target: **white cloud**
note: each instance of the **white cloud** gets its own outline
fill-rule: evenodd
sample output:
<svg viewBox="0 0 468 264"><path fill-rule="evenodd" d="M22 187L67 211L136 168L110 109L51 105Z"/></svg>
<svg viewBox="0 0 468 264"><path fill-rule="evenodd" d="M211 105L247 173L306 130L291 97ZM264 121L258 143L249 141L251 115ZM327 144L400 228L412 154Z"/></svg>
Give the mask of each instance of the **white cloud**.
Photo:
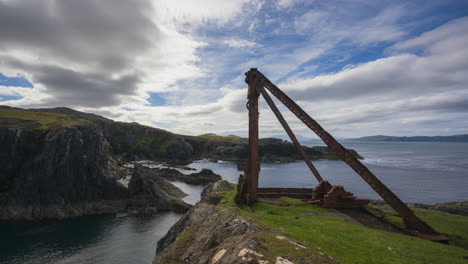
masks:
<svg viewBox="0 0 468 264"><path fill-rule="evenodd" d="M426 32L415 38L404 41L397 43L390 48L390 50L404 50L413 48L417 47L426 46L438 43L445 40L449 38L452 39L457 36L461 36L466 35L468 26L468 17L463 17L449 22L433 30Z"/></svg>
<svg viewBox="0 0 468 264"><path fill-rule="evenodd" d="M228 39L230 40L225 40L224 43L230 47L235 48L251 48L259 47L263 46L254 42L243 39Z"/></svg>
<svg viewBox="0 0 468 264"><path fill-rule="evenodd" d="M228 1L210 0L199 0L195 1L187 0L154 0L153 2L157 13L157 17L166 21L178 21L178 23L182 23L199 24L212 21L215 21L219 23L226 23L235 18L241 11L244 4L249 2L246 0L232 0Z"/></svg>
<svg viewBox="0 0 468 264"><path fill-rule="evenodd" d="M287 76L279 86L328 129L339 136L353 136L387 132L403 133L399 126L429 133L436 133L443 126L452 132L463 130L467 121L457 122L467 110L468 58L466 50L468 39L466 18L455 20L414 38L400 41L408 35L407 28L400 22L412 14L400 6L381 8L374 12L364 12L356 19L353 11L364 7L357 3L321 5L318 1L313 10L300 10L299 1L281 0L274 3L242 0L226 1L207 0L203 1L137 0L108 3L85 0L76 3L55 1L50 3L71 3L86 11L87 22L100 25L95 27L79 23L82 19L78 11L67 16L46 4L23 0L0 1L1 30L10 33L21 32L5 30L21 26L29 35L2 35L0 42L0 72L10 76L20 73L34 83L34 89L0 86L0 96L20 96L24 98L1 103L14 106L33 107L67 106L100 114L123 121L133 121L186 134L218 133L246 135L247 130L246 89L243 73L251 67L257 67L274 81ZM340 72L308 77L297 77L321 68L320 57L331 54L343 41L364 48L377 44L390 44L399 41L387 50L386 57L343 68ZM261 136L283 133L281 128L262 100L261 107ZM148 102L150 92L162 93L169 105L151 106ZM282 107L285 116L300 134L309 131ZM292 13L264 14L262 8L267 5L267 11ZM32 19L36 24L28 24L25 18ZM66 6L66 10L77 10L76 7ZM47 38L40 34L48 30ZM346 58L348 51L340 51Z"/></svg>

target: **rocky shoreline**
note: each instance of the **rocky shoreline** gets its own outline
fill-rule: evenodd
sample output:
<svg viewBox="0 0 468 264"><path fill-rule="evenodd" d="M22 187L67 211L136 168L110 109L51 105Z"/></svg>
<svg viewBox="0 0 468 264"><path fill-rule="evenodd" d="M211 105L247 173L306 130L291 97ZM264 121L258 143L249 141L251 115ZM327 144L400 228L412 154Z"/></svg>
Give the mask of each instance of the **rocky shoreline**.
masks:
<svg viewBox="0 0 468 264"><path fill-rule="evenodd" d="M154 160L176 164L184 164L200 159L242 161L247 158L247 144L245 139L233 137L225 137L208 135L198 137L178 135L170 132L133 123L116 122L96 115L79 112L68 108L38 109L29 110L0 106L0 194L0 219L23 219L32 220L48 218L63 218L84 215L119 212L126 210L133 195L120 181L130 172L122 166L130 160ZM278 162L294 161L300 158L292 143L278 139L260 139L260 157L261 161ZM203 171L187 176L175 170L154 170L161 178L172 180L179 180L191 184L206 184L221 178L208 171ZM336 159L326 147L303 148L311 159ZM351 151L356 157L360 157L356 152Z"/></svg>

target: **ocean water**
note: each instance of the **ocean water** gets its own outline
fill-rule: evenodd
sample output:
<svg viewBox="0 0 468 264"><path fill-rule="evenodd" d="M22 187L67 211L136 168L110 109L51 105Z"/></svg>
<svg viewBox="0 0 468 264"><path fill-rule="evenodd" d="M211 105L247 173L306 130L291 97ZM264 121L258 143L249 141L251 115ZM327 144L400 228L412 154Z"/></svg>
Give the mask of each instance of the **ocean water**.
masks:
<svg viewBox="0 0 468 264"><path fill-rule="evenodd" d="M183 215L171 212L163 212L152 217L142 218L124 214L91 216L87 216L63 220L47 220L31 222L25 221L0 221L0 264L40 264L45 263L68 264L89 263L104 264L151 263L154 257L157 241L164 236L173 224ZM200 194L204 187L173 181L172 183L189 195L182 199L189 204L194 204L200 200Z"/></svg>
<svg viewBox="0 0 468 264"><path fill-rule="evenodd" d="M32 222L10 221L0 221L0 264L13 263L96 263L109 264L138 263L152 263L157 242L182 215L170 212L166 212L147 218L141 218L125 215L109 215L82 217L60 221L54 220ZM346 147L356 149L364 158L363 163L383 182L405 202L436 203L440 202L468 200L468 144L464 143L357 142L349 141L341 141ZM260 187L313 187L318 183L303 162L284 164L262 164L260 176ZM336 185L342 185L357 196L364 198L379 198L367 184L343 162L321 160L313 162L324 178ZM234 163L223 162L213 163L203 160L192 163L190 166L198 170L205 168L211 169L230 182L236 183L239 174ZM190 195L183 199L192 204L198 201L203 187L191 185L180 182L173 183ZM303 143L312 146L322 144L318 141ZM181 171L188 174L194 171Z"/></svg>
<svg viewBox="0 0 468 264"><path fill-rule="evenodd" d="M405 202L433 204L443 202L468 200L468 143L442 143L436 142L432 143L406 142L371 142L345 141L341 142L345 147L354 149L365 159L361 161L385 184ZM318 182L303 161L293 163L281 164L270 163L261 165L259 187L314 187ZM319 160L313 162L322 177L334 185L343 185L347 190L352 192L358 197L376 199L381 199L367 184L364 180L342 161ZM197 168L209 168L223 176L223 178L236 184L239 174L235 164L226 162L211 163L207 161L198 161L190 166ZM310 146L325 145L320 141L309 141L302 144Z"/></svg>

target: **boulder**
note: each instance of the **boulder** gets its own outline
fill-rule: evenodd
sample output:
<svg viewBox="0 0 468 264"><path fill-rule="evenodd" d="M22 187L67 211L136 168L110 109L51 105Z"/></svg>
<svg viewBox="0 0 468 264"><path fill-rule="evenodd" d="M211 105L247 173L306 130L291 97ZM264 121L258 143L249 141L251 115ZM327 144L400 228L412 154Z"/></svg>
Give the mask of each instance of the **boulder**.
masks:
<svg viewBox="0 0 468 264"><path fill-rule="evenodd" d="M227 181L223 180L222 180L208 184L201 193L201 202L204 202L215 205L219 203L220 198L218 196L219 193L232 190L234 189L233 185Z"/></svg>
<svg viewBox="0 0 468 264"><path fill-rule="evenodd" d="M175 186L165 181L150 169L146 168L139 164L135 164L134 172L128 186L129 196L129 203L128 210L131 212L135 212L146 215L155 213L158 211L172 211L181 213L189 210L191 206L175 196L168 193L174 193Z"/></svg>

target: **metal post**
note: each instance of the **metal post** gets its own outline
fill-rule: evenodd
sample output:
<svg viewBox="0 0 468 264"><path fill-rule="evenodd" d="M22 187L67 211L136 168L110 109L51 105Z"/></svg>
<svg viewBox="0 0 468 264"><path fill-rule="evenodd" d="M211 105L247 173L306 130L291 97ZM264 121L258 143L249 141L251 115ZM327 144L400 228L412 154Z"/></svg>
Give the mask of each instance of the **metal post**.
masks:
<svg viewBox="0 0 468 264"><path fill-rule="evenodd" d="M248 85L248 99L249 121L249 134L248 157L246 184L247 184L247 203L250 204L254 203L257 198L259 172L260 168L259 163L259 144L258 121L259 116L258 107L259 92L258 91L259 80L257 74L256 75L257 69L253 68L248 72L246 74L246 81Z"/></svg>

